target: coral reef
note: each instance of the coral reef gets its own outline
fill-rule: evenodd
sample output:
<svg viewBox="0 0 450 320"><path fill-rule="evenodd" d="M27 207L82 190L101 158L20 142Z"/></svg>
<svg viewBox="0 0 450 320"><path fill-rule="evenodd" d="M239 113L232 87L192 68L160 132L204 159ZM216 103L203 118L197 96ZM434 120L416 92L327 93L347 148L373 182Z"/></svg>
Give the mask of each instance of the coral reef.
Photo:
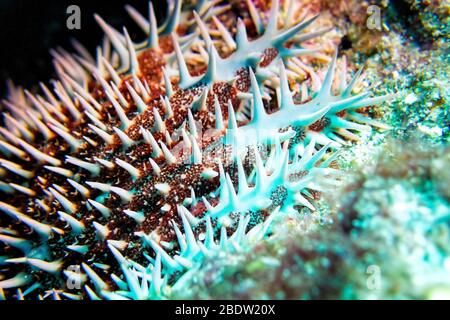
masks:
<svg viewBox="0 0 450 320"><path fill-rule="evenodd" d="M366 27L369 3L357 1L193 1L170 0L166 21L158 27L151 2L147 19L129 5L125 9L142 30L146 40L139 42L125 28L118 32L97 15L96 20L106 34L94 57L75 41L75 54L62 49L51 50L57 78L31 92L11 84L9 95L3 104L3 125L0 129L0 188L3 196L0 206L0 297L8 299L159 299L182 298L269 298L282 299L347 298L433 298L448 294L448 282L442 280L448 269L448 153L448 58L445 38L446 1L431 2L418 18L431 38L422 45L424 38L406 39L403 25L410 20L398 14L398 7L385 1L376 4L384 11L381 31ZM414 11L425 4L413 4Z"/></svg>

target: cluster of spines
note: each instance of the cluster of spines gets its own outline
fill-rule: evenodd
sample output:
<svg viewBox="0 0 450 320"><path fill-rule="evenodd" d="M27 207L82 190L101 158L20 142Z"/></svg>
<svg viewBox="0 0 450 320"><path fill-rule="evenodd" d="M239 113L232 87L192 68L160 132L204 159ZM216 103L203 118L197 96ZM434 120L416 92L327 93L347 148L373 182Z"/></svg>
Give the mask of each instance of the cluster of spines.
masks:
<svg viewBox="0 0 450 320"><path fill-rule="evenodd" d="M338 96L332 96L331 89L337 60L334 56L320 90L307 102L297 105L293 100L283 62L288 57L312 52L297 45L304 40L319 36L326 30L311 32L299 37L295 48L287 49L284 44L313 22L315 18L278 31L278 0L274 2L264 31L251 0L246 2L260 38L249 42L242 20L237 22L236 42L216 16L227 8L218 8L207 1L199 2L191 20L188 24L190 28L197 24L203 43L200 47L196 31L183 37L174 35L180 20L181 1L175 1L166 24L158 29L151 3L149 22L130 7L126 7L130 14L148 34L148 40L139 45L133 44L125 28L122 35L96 16L108 39L97 51L97 59L92 58L80 44L74 44L79 54L73 56L61 50L52 52L59 80L54 82L54 93L41 83L45 98L25 91L31 107L21 92L13 90L6 105L14 117L5 112L5 124L9 130L1 127L1 149L6 155L43 164L34 167L40 172L44 169L62 179L84 200L89 210L96 209L104 221L108 221L116 210L104 204L105 195L112 194L123 204L130 203L139 191L132 189L133 183L147 175L158 178L167 167L179 165L184 159L177 158L171 149L176 138L188 152L189 163L203 167L199 176L217 190L212 196L218 204L213 207L206 193L201 195L205 209L199 218L185 207L189 205L194 209L199 199L191 186L190 196L161 206L161 212L177 212L177 221L169 220L177 244L161 240L158 234L139 231L134 234L155 252L155 258L144 254L151 261L146 268L120 254L129 244L123 240L113 240L114 231L97 221L90 221L98 240L104 242L118 261L126 281L114 274L110 277L119 290L111 292L107 283L87 263L82 263L85 280L89 279L93 286L85 285L86 294L92 298L162 298L170 275L190 268L204 257L235 248L257 233L260 240L269 228L270 217L265 223L246 232L250 212L271 208L270 194L278 187L286 188L288 194L281 207L281 212L295 211L294 204L315 209L307 199L308 190L322 189L312 182L317 175L333 172L326 168L333 158L322 159L330 145L341 142L333 132L336 128L358 130L367 128L336 115L345 109L352 110L384 101L387 97L367 98L367 94L351 95L359 72L347 86L343 80ZM68 224L72 236L83 234L87 227L77 213L81 206L68 198L72 191L10 160L1 159L0 164L5 170L26 180L36 178L38 186L47 185L44 191L45 198L56 200L54 205L37 198L35 187L26 184L0 182L2 191L9 193L20 192L44 212L51 213L51 206L58 205L57 219ZM226 169L218 162L204 164L203 142L198 140L195 116L204 111L208 114L211 97L214 105L213 121L201 119L208 126L214 126L234 154ZM24 257L14 258L2 257L1 264L26 264L50 274L60 275L63 264L61 260L49 261L49 257L38 253L30 254L34 246L32 241L21 238L11 229L2 228L0 236L2 242L23 252ZM148 50L160 51L158 36L170 36L175 52L164 52L165 68L159 69L164 95L155 97L153 86L160 87L160 80L153 83L141 75L139 53ZM216 83L233 81L239 70L248 68L251 93L240 92L240 97L247 102L251 120L243 113L237 113L231 97L222 105L213 90ZM38 249L47 250L46 241L56 235L65 235L64 225L52 226L33 218L18 207L2 202L0 209L14 219L26 225L40 236ZM21 273L0 282L0 289L19 288L31 283L27 290L18 289L17 297L24 297L42 284L32 283L31 274ZM138 166L116 155L125 155L139 143L132 134L137 131L150 150L148 163ZM130 189L118 184L95 181L104 170L122 168L131 178ZM205 23L211 17L226 44L234 51L226 58L221 58L217 52ZM264 83L279 83L279 110L266 114L264 102ZM37 131L46 140L56 140L68 153L62 161L60 151L32 144ZM202 76L191 76L188 70L185 55L196 61L201 55L208 69ZM272 72L275 61L265 68L257 65L266 49L277 49L278 76ZM302 143L290 147L289 140L293 135L289 129L301 127L309 133ZM121 211L139 226L146 220L146 213L128 208ZM67 127L70 118L79 124L88 121L87 129L96 136L85 135L86 131L75 133ZM154 183L154 190L163 197L170 197L171 188L168 182ZM330 123L321 135L307 127L326 117ZM89 245L75 243L66 245L67 250L83 255L89 252ZM242 158L249 154L253 151L256 167L248 178L245 173L252 165L243 166ZM265 164L254 146L275 145ZM269 134L255 139L241 139L251 136L250 129L269 128ZM378 124L354 111L351 120L370 124ZM111 146L110 157L92 151L102 145ZM205 228L203 243L196 238L194 228ZM97 155L88 160L74 156L78 153L86 154L86 149ZM100 94L87 89L93 79L101 90ZM105 103L115 112L116 120L112 119L105 110ZM302 179L290 182L290 176L301 171ZM170 77L179 76L178 86L173 87ZM226 225L234 230L233 236L227 237ZM110 267L100 262L93 262L100 269ZM68 298L78 298L82 296L62 292ZM197 45L198 54L190 51L193 44ZM69 278L74 275L64 269L63 274ZM239 222L229 219L237 213ZM59 297L58 290L52 290L53 297ZM151 127L141 124L145 120L151 122ZM325 146L316 151L316 142ZM168 251L178 250L178 254L171 256ZM214 240L218 232L220 236L218 245ZM178 226L178 221L183 225L184 234ZM308 92L302 92L305 101L308 97ZM108 117L115 125L107 124ZM238 182L233 182L232 171ZM183 98L191 102L179 102ZM226 138L230 133L233 141Z"/></svg>

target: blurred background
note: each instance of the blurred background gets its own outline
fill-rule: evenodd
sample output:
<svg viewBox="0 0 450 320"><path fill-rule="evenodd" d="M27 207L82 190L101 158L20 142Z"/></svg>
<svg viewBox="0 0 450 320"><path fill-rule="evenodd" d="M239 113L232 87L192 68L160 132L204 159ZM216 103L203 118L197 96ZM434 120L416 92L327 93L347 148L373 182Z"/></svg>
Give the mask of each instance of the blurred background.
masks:
<svg viewBox="0 0 450 320"><path fill-rule="evenodd" d="M49 49L59 46L72 51L70 39L75 38L88 48L91 52L95 52L95 48L101 41L103 33L93 17L94 13L98 13L107 22L120 31L125 24L133 39L143 39L143 34L124 9L125 4L130 4L141 12L146 18L148 14L148 0L116 0L112 1L82 0L0 0L0 97L4 97L6 93L6 79L10 78L17 84L28 88L36 84L40 81L46 81L53 76L53 69ZM66 26L66 20L70 15L66 13L67 7L71 5L78 5L81 10L81 30L69 30ZM166 0L161 0L153 1L158 22L164 19L166 12Z"/></svg>

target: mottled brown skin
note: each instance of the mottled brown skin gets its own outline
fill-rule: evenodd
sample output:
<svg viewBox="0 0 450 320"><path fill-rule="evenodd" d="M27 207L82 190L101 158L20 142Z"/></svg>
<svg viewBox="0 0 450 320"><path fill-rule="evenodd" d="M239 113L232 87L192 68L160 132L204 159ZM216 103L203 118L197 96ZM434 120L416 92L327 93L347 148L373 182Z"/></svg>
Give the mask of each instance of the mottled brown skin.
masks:
<svg viewBox="0 0 450 320"><path fill-rule="evenodd" d="M266 67L270 65L272 61L276 58L279 53L279 51L275 48L269 48L263 51L262 57L259 63L260 66L262 67Z"/></svg>
<svg viewBox="0 0 450 320"><path fill-rule="evenodd" d="M251 84L250 80L249 71L247 68L242 68L237 71L236 87L237 89L242 92L248 92L250 88Z"/></svg>
<svg viewBox="0 0 450 320"><path fill-rule="evenodd" d="M309 126L308 129L312 130L313 131L318 132L322 131L325 127L329 125L330 121L328 118L325 117L318 120Z"/></svg>

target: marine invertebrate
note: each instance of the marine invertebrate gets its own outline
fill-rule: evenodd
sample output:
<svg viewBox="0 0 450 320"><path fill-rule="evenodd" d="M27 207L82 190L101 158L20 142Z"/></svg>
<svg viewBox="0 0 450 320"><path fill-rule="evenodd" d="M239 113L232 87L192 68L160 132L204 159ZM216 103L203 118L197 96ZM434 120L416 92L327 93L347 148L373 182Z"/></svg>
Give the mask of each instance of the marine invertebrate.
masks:
<svg viewBox="0 0 450 320"><path fill-rule="evenodd" d="M255 30L248 32L243 21L229 10L229 6L209 1L197 1L192 14L182 10L182 0L173 1L167 21L158 29L151 2L148 21L130 7L126 9L149 36L142 44L134 44L125 28L121 33L96 16L106 36L95 59L77 44L77 54L70 54L62 50L52 52L58 80L53 81L53 91L41 83L42 94L35 94L12 87L4 115L5 127L0 128L0 145L5 158L1 159L2 193L13 195L6 201L0 202L1 216L0 240L4 249L0 259L3 270L0 284L1 296L21 298L123 298L140 299L169 297L171 286L181 285L180 275L206 257L257 241L265 236L275 215L295 212L300 205L315 210L310 201L315 191L323 191L336 181L336 170L328 167L334 158L333 152L326 151L357 137L352 131L366 130L377 122L363 115L359 109L385 101L389 96L369 98L369 93L354 94L353 89L360 72L347 84L344 60L341 64L341 76L336 78L337 52L331 60L323 79L312 70L305 67L318 88L315 93L309 81L302 81L289 62L302 66L299 56L313 54L316 50L300 47L304 42L318 37L327 30L304 32L316 18L297 21L292 17L279 29L279 2L273 1L267 19L258 16L253 3L247 0L247 9ZM75 279L83 288L73 291L66 283ZM82 266L77 275L70 266ZM229 32L224 24L237 25ZM302 97L294 102L294 92Z"/></svg>

